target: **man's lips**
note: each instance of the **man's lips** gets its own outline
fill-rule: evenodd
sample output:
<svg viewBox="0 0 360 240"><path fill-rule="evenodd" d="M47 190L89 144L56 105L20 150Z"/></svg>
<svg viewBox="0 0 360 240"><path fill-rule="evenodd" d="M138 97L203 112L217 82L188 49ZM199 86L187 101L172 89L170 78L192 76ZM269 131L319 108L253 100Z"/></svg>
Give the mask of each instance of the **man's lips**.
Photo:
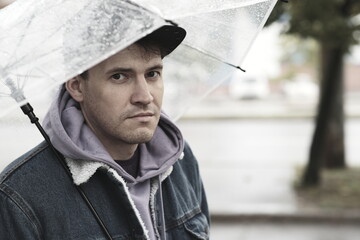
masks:
<svg viewBox="0 0 360 240"><path fill-rule="evenodd" d="M143 112L145 113L140 113L132 115L128 118L146 117L150 117L154 116L154 113L148 112Z"/></svg>
<svg viewBox="0 0 360 240"><path fill-rule="evenodd" d="M137 120L143 122L149 121L151 118L155 116L155 114L151 112L144 112L142 113L138 113L130 116L129 119Z"/></svg>

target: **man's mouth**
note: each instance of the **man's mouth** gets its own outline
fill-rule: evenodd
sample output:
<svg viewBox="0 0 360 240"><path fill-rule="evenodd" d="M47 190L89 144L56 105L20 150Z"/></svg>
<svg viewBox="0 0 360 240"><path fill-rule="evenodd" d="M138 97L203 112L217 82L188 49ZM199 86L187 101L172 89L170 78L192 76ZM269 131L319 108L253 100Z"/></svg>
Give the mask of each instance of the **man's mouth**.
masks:
<svg viewBox="0 0 360 240"><path fill-rule="evenodd" d="M155 116L154 113L150 112L144 112L142 113L138 113L130 116L129 119L137 120L141 122L145 122L149 121Z"/></svg>

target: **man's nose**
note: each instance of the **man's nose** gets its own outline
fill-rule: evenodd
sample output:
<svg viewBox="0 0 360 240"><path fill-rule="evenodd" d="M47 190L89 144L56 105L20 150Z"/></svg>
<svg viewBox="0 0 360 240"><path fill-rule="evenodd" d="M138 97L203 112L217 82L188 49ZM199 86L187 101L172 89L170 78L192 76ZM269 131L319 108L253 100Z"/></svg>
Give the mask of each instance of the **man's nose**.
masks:
<svg viewBox="0 0 360 240"><path fill-rule="evenodd" d="M131 99L131 103L134 104L140 104L145 105L150 104L153 100L154 99L151 92L151 89L145 77L138 77L134 83L133 91Z"/></svg>

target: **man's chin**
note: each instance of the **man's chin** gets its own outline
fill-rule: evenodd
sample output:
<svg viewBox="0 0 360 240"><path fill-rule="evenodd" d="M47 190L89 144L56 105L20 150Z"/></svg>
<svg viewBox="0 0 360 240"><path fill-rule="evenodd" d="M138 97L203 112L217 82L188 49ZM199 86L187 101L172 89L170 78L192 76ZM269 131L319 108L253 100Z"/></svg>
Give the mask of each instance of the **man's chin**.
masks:
<svg viewBox="0 0 360 240"><path fill-rule="evenodd" d="M129 136L128 141L128 143L135 144L147 143L148 142L153 138L154 132L139 132L132 136Z"/></svg>

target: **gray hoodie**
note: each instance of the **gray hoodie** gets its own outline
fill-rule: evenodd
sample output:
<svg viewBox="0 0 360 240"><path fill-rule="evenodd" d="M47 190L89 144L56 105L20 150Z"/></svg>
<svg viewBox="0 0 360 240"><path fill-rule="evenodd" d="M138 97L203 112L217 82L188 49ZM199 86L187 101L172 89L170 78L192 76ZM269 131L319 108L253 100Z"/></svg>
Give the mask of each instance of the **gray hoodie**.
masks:
<svg viewBox="0 0 360 240"><path fill-rule="evenodd" d="M158 126L152 139L147 143L143 144L139 144L138 150L140 153L138 176L135 178L129 174L118 164L113 160L102 144L91 130L86 124L78 103L72 99L68 92L63 87L59 92L58 98L54 101L44 119L43 126L55 148L59 151L68 159L67 163L76 162L81 171L86 164L90 162L92 167L85 176L77 173L76 168L69 166L73 176L75 184L80 184L85 182L94 174L98 167L107 166L115 170L124 180L130 193L132 199L148 231L151 239L155 239L155 236L149 207L150 189L150 179L166 172L180 157L184 147L184 143L182 135L180 131L170 119L162 112ZM96 162L100 164L92 164Z"/></svg>

